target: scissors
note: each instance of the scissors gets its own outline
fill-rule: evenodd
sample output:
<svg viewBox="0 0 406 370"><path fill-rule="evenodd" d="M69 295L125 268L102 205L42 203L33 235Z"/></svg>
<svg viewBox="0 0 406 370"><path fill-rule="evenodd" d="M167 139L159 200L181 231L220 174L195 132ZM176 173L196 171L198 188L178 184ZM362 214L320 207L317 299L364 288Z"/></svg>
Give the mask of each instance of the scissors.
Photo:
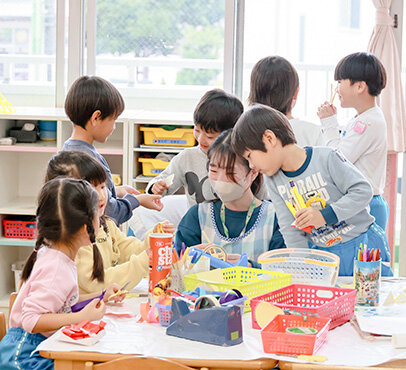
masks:
<svg viewBox="0 0 406 370"><path fill-rule="evenodd" d="M129 281L121 287L117 292L113 294L108 297L108 301L109 301L113 298L117 296L119 296L125 294L125 295L129 293L130 292L124 289L130 284L130 281Z"/></svg>

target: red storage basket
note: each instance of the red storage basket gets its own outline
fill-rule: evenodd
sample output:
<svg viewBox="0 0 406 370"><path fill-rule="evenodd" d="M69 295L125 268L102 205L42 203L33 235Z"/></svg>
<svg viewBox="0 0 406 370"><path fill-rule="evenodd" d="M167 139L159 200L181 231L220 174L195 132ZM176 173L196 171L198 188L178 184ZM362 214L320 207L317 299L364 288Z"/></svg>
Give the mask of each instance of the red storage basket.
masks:
<svg viewBox="0 0 406 370"><path fill-rule="evenodd" d="M353 317L355 304L356 293L356 289L349 289L297 284L292 284L287 286L252 299L250 303L251 307L252 321L252 325L254 329L260 329L255 316L255 308L260 302L264 301L269 302L282 309L288 309L303 316L316 315L320 317L326 317L332 320L330 327L332 329L347 322Z"/></svg>
<svg viewBox="0 0 406 370"><path fill-rule="evenodd" d="M4 237L9 238L32 239L36 239L37 235L36 221L29 221L7 220L3 220L4 232Z"/></svg>
<svg viewBox="0 0 406 370"><path fill-rule="evenodd" d="M293 315L278 315L262 329L261 334L264 352L269 353L303 355L312 355L317 352L324 342L328 333L331 320L332 319L320 317L309 317L305 320L303 316ZM297 334L285 332L288 327L309 327L319 330L316 334Z"/></svg>

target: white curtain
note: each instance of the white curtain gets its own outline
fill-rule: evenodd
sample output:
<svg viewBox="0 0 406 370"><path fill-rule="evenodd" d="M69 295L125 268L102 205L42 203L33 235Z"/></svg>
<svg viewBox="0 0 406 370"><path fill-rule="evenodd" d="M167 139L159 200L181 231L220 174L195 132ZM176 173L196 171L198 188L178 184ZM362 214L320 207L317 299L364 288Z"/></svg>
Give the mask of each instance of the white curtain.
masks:
<svg viewBox="0 0 406 370"><path fill-rule="evenodd" d="M383 111L387 123L388 131L388 153L404 152L406 149L406 116L404 100L401 79L401 64L393 30L393 20L389 13L389 10L392 0L372 0L376 10L376 23L368 45L368 51L378 57L386 69L387 77L387 83L385 88L378 99L378 104Z"/></svg>

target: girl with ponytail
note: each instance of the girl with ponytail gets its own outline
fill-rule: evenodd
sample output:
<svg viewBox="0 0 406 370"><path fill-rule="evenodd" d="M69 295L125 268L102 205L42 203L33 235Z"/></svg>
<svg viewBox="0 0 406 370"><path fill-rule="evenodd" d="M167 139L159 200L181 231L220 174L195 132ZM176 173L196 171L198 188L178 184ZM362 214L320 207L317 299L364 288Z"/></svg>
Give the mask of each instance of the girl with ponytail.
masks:
<svg viewBox="0 0 406 370"><path fill-rule="evenodd" d="M53 360L42 358L38 352L31 354L39 344L55 331L66 325L76 324L86 320L99 320L104 316L105 306L103 301L95 299L79 312L72 313L71 306L78 302L98 296L96 294L79 296L75 258L78 251L82 246L95 243L95 230L99 229L98 206L98 194L87 181L73 179L60 178L47 182L40 192L36 217L38 236L34 250L28 259L22 273L22 284L10 314L10 329L0 343L0 369L53 369ZM119 285L111 285L106 291L105 298L119 290ZM95 272L101 258L96 246L95 251Z"/></svg>
<svg viewBox="0 0 406 370"><path fill-rule="evenodd" d="M90 245L80 249L76 257L79 288L80 293L90 293L102 290L109 284L114 282L122 286L128 282L127 289L135 287L148 272L148 236L142 241L134 237L128 237L118 228L113 220L105 216L104 213L107 202L106 172L100 162L86 153L77 151L63 151L55 155L49 162L46 175L46 181L59 177L72 177L88 181L98 193L99 197L98 211L101 227L98 231L96 239L97 249ZM162 225L165 232L173 233L175 229L173 225L166 221ZM95 253L100 251L101 259L96 262ZM157 224L152 232L157 232Z"/></svg>

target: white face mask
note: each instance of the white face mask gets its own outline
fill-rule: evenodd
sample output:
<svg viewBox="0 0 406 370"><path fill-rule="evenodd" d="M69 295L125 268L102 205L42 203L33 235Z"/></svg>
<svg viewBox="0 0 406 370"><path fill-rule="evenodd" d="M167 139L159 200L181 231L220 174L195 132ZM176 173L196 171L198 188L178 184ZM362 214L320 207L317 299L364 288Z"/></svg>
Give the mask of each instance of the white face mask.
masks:
<svg viewBox="0 0 406 370"><path fill-rule="evenodd" d="M246 188L236 183L232 182L219 181L210 179L211 185L217 195L223 203L230 202L241 198L246 189Z"/></svg>

